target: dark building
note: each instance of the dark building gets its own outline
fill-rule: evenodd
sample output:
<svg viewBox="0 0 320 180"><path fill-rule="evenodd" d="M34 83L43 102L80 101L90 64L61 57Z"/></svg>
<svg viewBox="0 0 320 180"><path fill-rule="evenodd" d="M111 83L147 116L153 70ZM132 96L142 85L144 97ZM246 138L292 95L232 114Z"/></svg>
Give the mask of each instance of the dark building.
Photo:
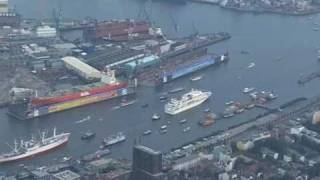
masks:
<svg viewBox="0 0 320 180"><path fill-rule="evenodd" d="M140 145L138 145L134 147L133 152L133 159L132 170L131 179L134 180L161 180L163 179L162 166L162 153L158 151L155 151L147 147Z"/></svg>
<svg viewBox="0 0 320 180"><path fill-rule="evenodd" d="M4 26L19 27L20 25L21 20L21 16L18 14L14 12L10 12L6 13L0 13L0 26Z"/></svg>

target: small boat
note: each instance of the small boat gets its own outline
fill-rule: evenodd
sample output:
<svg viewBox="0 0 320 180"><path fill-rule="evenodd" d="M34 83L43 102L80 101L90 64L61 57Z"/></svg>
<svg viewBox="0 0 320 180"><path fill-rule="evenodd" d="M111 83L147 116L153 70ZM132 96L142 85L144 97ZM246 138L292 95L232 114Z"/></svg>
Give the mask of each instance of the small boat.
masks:
<svg viewBox="0 0 320 180"><path fill-rule="evenodd" d="M202 76L194 76L196 77L191 77L190 80L193 81L197 81L202 79Z"/></svg>
<svg viewBox="0 0 320 180"><path fill-rule="evenodd" d="M248 104L246 108L249 109L251 109L255 107L255 104L253 103L249 104Z"/></svg>
<svg viewBox="0 0 320 180"><path fill-rule="evenodd" d="M61 161L62 162L66 162L71 160L73 158L70 156L66 156L62 158Z"/></svg>
<svg viewBox="0 0 320 180"><path fill-rule="evenodd" d="M167 99L169 98L165 96L161 96L159 97L160 101L162 101Z"/></svg>
<svg viewBox="0 0 320 180"><path fill-rule="evenodd" d="M84 133L81 137L82 140L86 140L94 138L96 134L93 132L88 132Z"/></svg>
<svg viewBox="0 0 320 180"><path fill-rule="evenodd" d="M131 101L123 102L122 101L120 105L121 107L125 107L133 104L137 101L133 100Z"/></svg>
<svg viewBox="0 0 320 180"><path fill-rule="evenodd" d="M143 108L145 108L149 106L150 105L146 103L140 106Z"/></svg>
<svg viewBox="0 0 320 180"><path fill-rule="evenodd" d="M253 62L249 64L247 68L250 69L254 67L255 65L255 63Z"/></svg>
<svg viewBox="0 0 320 180"><path fill-rule="evenodd" d="M246 50L241 50L241 54L249 54L250 52Z"/></svg>
<svg viewBox="0 0 320 180"><path fill-rule="evenodd" d="M164 125L159 128L162 130L167 129L167 127L168 126Z"/></svg>
<svg viewBox="0 0 320 180"><path fill-rule="evenodd" d="M206 113L210 112L210 108L207 108L203 111Z"/></svg>
<svg viewBox="0 0 320 180"><path fill-rule="evenodd" d="M157 114L153 114L152 119L153 120L159 120L161 117Z"/></svg>
<svg viewBox="0 0 320 180"><path fill-rule="evenodd" d="M183 131L184 133L190 131L191 129L191 127L187 127L183 129Z"/></svg>
<svg viewBox="0 0 320 180"><path fill-rule="evenodd" d="M215 122L215 118L218 117L216 115L212 113L213 114L209 114L206 116L204 121L199 121L199 124L202 126L206 127L210 126Z"/></svg>
<svg viewBox="0 0 320 180"><path fill-rule="evenodd" d="M253 91L254 90L256 89L254 87L250 87L250 88L247 87L243 89L242 92L245 93L249 93Z"/></svg>
<svg viewBox="0 0 320 180"><path fill-rule="evenodd" d="M153 132L151 130L147 130L143 132L143 134L144 136L149 135Z"/></svg>
<svg viewBox="0 0 320 180"><path fill-rule="evenodd" d="M181 124L183 124L187 122L187 120L185 119L183 119L178 122Z"/></svg>
<svg viewBox="0 0 320 180"><path fill-rule="evenodd" d="M230 112L226 112L224 113L223 114L223 118L229 118L234 116L234 113Z"/></svg>
<svg viewBox="0 0 320 180"><path fill-rule="evenodd" d="M234 101L228 101L230 102L227 102L224 104L228 106L234 104Z"/></svg>
<svg viewBox="0 0 320 180"><path fill-rule="evenodd" d="M179 88L175 88L169 91L169 93L174 94L172 93L177 93L182 91L185 89L182 87L177 87Z"/></svg>
<svg viewBox="0 0 320 180"><path fill-rule="evenodd" d="M112 110L115 110L120 109L120 106L116 106L112 107Z"/></svg>
<svg viewBox="0 0 320 180"><path fill-rule="evenodd" d="M89 121L91 120L91 116L87 116L86 118L76 121L75 120L75 124L78 124Z"/></svg>
<svg viewBox="0 0 320 180"><path fill-rule="evenodd" d="M245 111L245 108L240 108L236 110L235 113L239 114Z"/></svg>
<svg viewBox="0 0 320 180"><path fill-rule="evenodd" d="M167 133L167 129L163 129L165 130L160 130L160 134L164 134Z"/></svg>

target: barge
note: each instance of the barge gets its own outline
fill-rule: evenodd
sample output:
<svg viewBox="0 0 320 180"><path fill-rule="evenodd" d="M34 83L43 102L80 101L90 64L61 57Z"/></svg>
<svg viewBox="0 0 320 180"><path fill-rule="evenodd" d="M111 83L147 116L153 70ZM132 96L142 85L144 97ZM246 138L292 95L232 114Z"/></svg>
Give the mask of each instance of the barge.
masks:
<svg viewBox="0 0 320 180"><path fill-rule="evenodd" d="M124 83L104 84L101 82L95 84L96 86L92 84L85 86L81 86L82 90L78 90L74 92L63 93L59 95L55 94L49 97L39 97L32 95L28 97L18 97L17 91L11 91L12 100L8 108L8 113L9 115L19 119L30 119L54 113L78 107L107 100L135 93L135 88L129 86L128 83Z"/></svg>

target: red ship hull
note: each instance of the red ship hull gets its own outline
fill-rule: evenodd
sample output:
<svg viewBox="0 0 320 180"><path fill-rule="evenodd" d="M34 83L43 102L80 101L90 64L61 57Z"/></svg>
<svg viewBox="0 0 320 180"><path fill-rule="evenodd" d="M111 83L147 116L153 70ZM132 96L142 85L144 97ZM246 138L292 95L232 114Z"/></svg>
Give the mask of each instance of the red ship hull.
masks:
<svg viewBox="0 0 320 180"><path fill-rule="evenodd" d="M114 90L127 87L127 83L118 83L120 84L111 85L107 85L90 89L86 91L84 91L68 94L56 97L34 98L31 101L32 106L36 107L48 105L73 100L83 97L91 95L97 94Z"/></svg>

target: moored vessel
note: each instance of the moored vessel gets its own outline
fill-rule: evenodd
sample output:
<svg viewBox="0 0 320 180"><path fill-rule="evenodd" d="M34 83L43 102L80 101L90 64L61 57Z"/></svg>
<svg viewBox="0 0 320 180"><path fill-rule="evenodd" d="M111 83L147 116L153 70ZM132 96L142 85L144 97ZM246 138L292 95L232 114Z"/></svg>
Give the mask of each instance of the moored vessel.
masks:
<svg viewBox="0 0 320 180"><path fill-rule="evenodd" d="M56 134L56 130L54 127L53 134L51 137L46 137L46 133L42 131L40 139L38 140L32 137L31 140L26 141L20 140L22 141L18 144L15 140L14 147L12 147L12 151L9 153L5 153L0 155L0 163L4 163L14 161L23 160L21 159L31 158L39 154L41 154L49 151L59 147L67 143L69 139L70 133L64 133Z"/></svg>

